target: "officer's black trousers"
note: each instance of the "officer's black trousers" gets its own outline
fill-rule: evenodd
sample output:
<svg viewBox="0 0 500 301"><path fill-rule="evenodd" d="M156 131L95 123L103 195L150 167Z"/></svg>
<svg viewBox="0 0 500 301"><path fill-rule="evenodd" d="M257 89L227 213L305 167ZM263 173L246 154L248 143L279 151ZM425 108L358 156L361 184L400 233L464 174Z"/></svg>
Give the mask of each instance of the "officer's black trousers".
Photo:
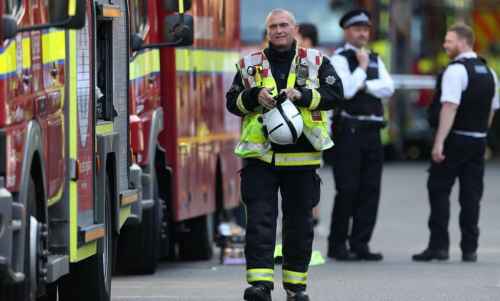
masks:
<svg viewBox="0 0 500 301"><path fill-rule="evenodd" d="M311 256L314 233L313 229L312 208L319 203L320 187L320 179L314 169L277 169L266 163L250 160L241 172L241 185L242 199L246 206L247 212L247 225L245 254L247 263L247 269L274 269L274 256L278 210L278 189L282 197L283 227L283 270L301 273L307 272ZM293 290L305 290L305 284L296 284L284 283L285 288ZM273 287L272 281L264 284Z"/></svg>
<svg viewBox="0 0 500 301"><path fill-rule="evenodd" d="M329 249L345 248L348 237L351 249L358 251L366 251L375 226L379 204L383 159L383 147L380 140L380 127L353 127L345 125L334 131L336 145L333 151L333 173L337 192L334 202L329 240ZM349 228L352 216L352 228L349 237Z"/></svg>
<svg viewBox="0 0 500 301"><path fill-rule="evenodd" d="M450 192L457 177L460 185L459 194L459 202L461 206L459 221L462 234L461 246L462 252L473 252L477 250L479 233L478 221L479 221L480 202L483 193L484 159L486 141L482 138L474 138L451 133L445 143L444 149L445 161L438 163L432 162L429 172L429 176L427 184L431 210L428 225L430 229L430 237L429 248L449 250L449 237L448 228L450 213Z"/></svg>

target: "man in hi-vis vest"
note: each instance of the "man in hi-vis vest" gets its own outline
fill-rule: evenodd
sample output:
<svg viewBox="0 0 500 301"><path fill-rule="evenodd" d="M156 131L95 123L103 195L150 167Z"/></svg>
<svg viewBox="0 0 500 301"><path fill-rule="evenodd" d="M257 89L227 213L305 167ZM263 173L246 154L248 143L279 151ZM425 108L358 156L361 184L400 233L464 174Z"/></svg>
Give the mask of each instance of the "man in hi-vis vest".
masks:
<svg viewBox="0 0 500 301"><path fill-rule="evenodd" d="M316 172L321 160L321 151L332 147L333 143L328 133L325 110L331 110L343 97L342 84L329 61L318 50L297 48L295 38L297 27L293 14L285 10L277 9L271 11L266 20L269 47L262 51L245 56L237 64L238 71L227 95L227 107L229 111L243 118L241 137L234 153L244 159L244 167L241 173L241 194L247 210L247 227L245 252L247 264L247 280L252 286L245 290L244 300L271 300L274 276L274 254L276 234L276 221L278 213L278 189L282 197L283 223L283 280L288 300L310 300L305 292L308 276L307 272L312 250L313 231L312 208L320 201L320 179ZM280 144L271 139L275 134L289 129L293 136L292 143ZM274 111L285 121L269 129L269 114ZM286 95L288 104L281 106L278 95ZM300 129L294 128L296 117L302 118ZM286 116L291 107L297 114Z"/></svg>

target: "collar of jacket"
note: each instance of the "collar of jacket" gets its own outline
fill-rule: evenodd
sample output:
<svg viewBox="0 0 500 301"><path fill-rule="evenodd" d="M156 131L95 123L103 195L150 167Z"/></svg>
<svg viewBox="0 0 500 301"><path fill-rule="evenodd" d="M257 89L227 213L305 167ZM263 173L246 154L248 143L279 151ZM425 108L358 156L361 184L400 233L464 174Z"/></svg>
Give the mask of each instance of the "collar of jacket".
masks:
<svg viewBox="0 0 500 301"><path fill-rule="evenodd" d="M294 41L290 49L285 51L280 51L275 48L271 43L269 43L269 47L266 49L264 51L267 57L270 61L279 62L290 62L294 57L296 52L297 46L296 41Z"/></svg>

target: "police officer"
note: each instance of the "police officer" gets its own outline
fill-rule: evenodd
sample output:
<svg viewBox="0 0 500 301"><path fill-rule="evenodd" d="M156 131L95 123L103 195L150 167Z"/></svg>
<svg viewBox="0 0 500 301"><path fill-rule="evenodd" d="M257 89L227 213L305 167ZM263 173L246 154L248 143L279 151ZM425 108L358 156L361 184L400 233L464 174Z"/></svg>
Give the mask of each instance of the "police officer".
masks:
<svg viewBox="0 0 500 301"><path fill-rule="evenodd" d="M462 260L466 262L476 262L477 256L479 229L478 225L480 204L483 191L484 161L487 131L492 121L495 110L499 108L499 103L496 74L487 65L486 61L473 52L474 36L472 29L464 24L457 24L448 29L443 46L452 62L438 77L435 96L429 112L430 125L437 127L432 153L432 160L427 184L430 203L430 216L428 222L430 233L429 245L422 253L412 256L415 261L445 260L449 259L449 238L448 227L450 212L450 192L457 177L460 185L459 200L461 207L459 220L462 236L460 245L462 252Z"/></svg>
<svg viewBox="0 0 500 301"><path fill-rule="evenodd" d="M277 9L271 11L266 20L266 24L269 40L269 47L261 51L246 56L237 63L238 70L231 88L226 95L228 111L243 118L241 138L234 152L245 160L241 176L241 195L247 209L247 228L245 253L247 264L247 282L252 285L244 291L245 300L270 301L274 275L274 254L276 234L276 221L278 213L278 189L282 197L283 223L283 280L287 295L287 300L310 300L305 292L313 239L312 208L319 202L320 188L320 179L315 170L320 166L321 155L320 151L332 147L333 143L329 137L324 110L330 110L343 96L342 85L329 60L314 49L297 48L295 38L297 27L293 14L285 10ZM262 121L262 113L273 109L277 104L276 96L284 92L299 110L303 120L303 133L294 144L282 145L270 142Z"/></svg>
<svg viewBox="0 0 500 301"><path fill-rule="evenodd" d="M378 261L383 259L382 253L371 253L369 246L376 220L379 203L383 158L383 147L381 143L380 130L384 125L382 98L390 97L394 91L394 85L382 61L377 54L370 52L365 48L369 40L371 25L370 14L362 9L356 9L345 14L340 21L340 26L343 27L346 44L337 50L331 60L334 67L342 81L346 100L339 109L335 111L332 131L337 145L332 152L333 160L333 173L337 192L333 208L328 250L328 257L343 261L362 260ZM350 248L346 245L348 238ZM352 217L352 227L349 226Z"/></svg>

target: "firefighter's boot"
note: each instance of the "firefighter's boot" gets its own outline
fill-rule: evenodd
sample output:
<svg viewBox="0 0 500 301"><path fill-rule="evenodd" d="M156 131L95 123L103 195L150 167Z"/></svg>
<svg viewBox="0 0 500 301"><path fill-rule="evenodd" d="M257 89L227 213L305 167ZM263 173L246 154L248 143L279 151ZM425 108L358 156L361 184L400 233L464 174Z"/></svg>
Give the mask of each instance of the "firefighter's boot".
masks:
<svg viewBox="0 0 500 301"><path fill-rule="evenodd" d="M271 296L271 292L269 288L262 285L255 285L250 287L249 287L245 290L244 295L244 300L251 301L272 301Z"/></svg>
<svg viewBox="0 0 500 301"><path fill-rule="evenodd" d="M310 301L309 297L306 292L302 291L295 292L288 290L287 291L287 301Z"/></svg>

